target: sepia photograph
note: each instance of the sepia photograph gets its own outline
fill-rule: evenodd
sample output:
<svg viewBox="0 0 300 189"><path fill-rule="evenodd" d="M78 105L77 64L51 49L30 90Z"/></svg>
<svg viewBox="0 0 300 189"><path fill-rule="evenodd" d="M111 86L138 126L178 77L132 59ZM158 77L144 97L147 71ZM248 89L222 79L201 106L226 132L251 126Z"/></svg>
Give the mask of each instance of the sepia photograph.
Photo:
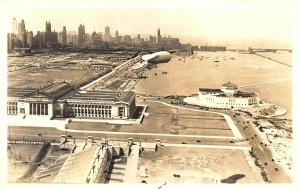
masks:
<svg viewBox="0 0 300 189"><path fill-rule="evenodd" d="M294 168L295 150L299 152L299 146L295 145L295 120L299 113L296 103L294 81L300 75L295 74L295 34L300 36L300 32L294 1L279 1L207 0L186 2L182 1L65 1L17 1L2 3L5 16L4 60L6 64L2 64L4 78L3 115L5 131L1 134L4 139L6 186L22 187L32 183L36 187L44 184L62 187L80 184L80 188L94 184L98 187L128 187L130 183L137 187L164 188L181 187L191 184L198 188L203 185L210 187L243 186L254 184L265 187L283 184L284 188L298 188L294 175L300 169Z"/></svg>

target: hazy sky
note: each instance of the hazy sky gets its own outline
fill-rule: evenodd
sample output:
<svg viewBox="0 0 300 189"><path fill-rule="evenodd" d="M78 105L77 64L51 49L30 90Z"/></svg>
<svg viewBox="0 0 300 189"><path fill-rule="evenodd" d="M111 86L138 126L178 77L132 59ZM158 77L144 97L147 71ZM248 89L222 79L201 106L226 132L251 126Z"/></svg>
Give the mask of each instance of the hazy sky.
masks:
<svg viewBox="0 0 300 189"><path fill-rule="evenodd" d="M116 1L97 3L89 1L90 3L81 4L74 1L52 1L50 3L44 0L45 4L29 3L30 1L16 3L9 6L7 13L7 19L10 23L14 16L19 23L23 18L25 21L26 29L33 32L45 30L45 21L50 19L52 26L52 30L61 31L63 26L66 26L67 31L77 31L80 23L85 24L86 32L90 33L94 31L99 32L103 32L106 25L110 26L112 36L118 30L120 35L131 34L134 38L139 32L142 36L155 35L159 26L162 35L170 35L173 37L179 37L183 43L189 42L196 45L206 44L213 45L225 45L232 48L246 47L250 46L255 47L272 47L291 48L292 41L293 7L291 1L269 0L260 1L256 0L250 2L240 0L216 1L193 1L189 3L185 3L182 1L165 1L161 3L154 1L143 1L143 3Z"/></svg>

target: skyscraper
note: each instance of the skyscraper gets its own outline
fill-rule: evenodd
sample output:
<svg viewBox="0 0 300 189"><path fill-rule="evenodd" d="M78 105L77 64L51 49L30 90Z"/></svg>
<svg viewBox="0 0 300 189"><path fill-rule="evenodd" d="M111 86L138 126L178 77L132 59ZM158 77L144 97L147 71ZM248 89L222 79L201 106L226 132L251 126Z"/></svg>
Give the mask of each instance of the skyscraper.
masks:
<svg viewBox="0 0 300 189"><path fill-rule="evenodd" d="M26 32L25 23L23 19L22 19L18 26L18 38L21 42L21 47L26 47L27 45L27 39Z"/></svg>
<svg viewBox="0 0 300 189"><path fill-rule="evenodd" d="M45 30L43 42L44 46L46 46L50 44L51 44L52 40L51 35L51 25L50 20L48 23L46 20L45 29Z"/></svg>
<svg viewBox="0 0 300 189"><path fill-rule="evenodd" d="M11 30L12 33L17 34L18 30L17 25L17 21L14 17L13 19L12 24L12 32Z"/></svg>
<svg viewBox="0 0 300 189"><path fill-rule="evenodd" d="M115 34L115 38L118 38L119 34L118 36L118 30L116 30Z"/></svg>
<svg viewBox="0 0 300 189"><path fill-rule="evenodd" d="M105 27L104 40L104 41L111 42L112 41L112 37L110 33L110 28L111 27L107 26Z"/></svg>
<svg viewBox="0 0 300 189"><path fill-rule="evenodd" d="M158 28L157 35L157 44L160 44L161 43L161 39L160 28Z"/></svg>
<svg viewBox="0 0 300 189"><path fill-rule="evenodd" d="M45 32L51 32L51 25L50 20L48 23L46 20L46 23Z"/></svg>
<svg viewBox="0 0 300 189"><path fill-rule="evenodd" d="M78 28L78 47L82 47L85 41L85 26L81 24L80 24Z"/></svg>
<svg viewBox="0 0 300 189"><path fill-rule="evenodd" d="M62 44L61 42L62 47L65 47L67 43L66 44L67 39L67 35L66 28L67 27L63 26L62 37Z"/></svg>
<svg viewBox="0 0 300 189"><path fill-rule="evenodd" d="M18 41L16 34L12 33L8 33L7 38L7 46L8 44L7 48L8 52L12 52L14 48L18 46L19 39Z"/></svg>
<svg viewBox="0 0 300 189"><path fill-rule="evenodd" d="M56 46L58 42L58 39L57 32L55 32L55 29L52 33L51 29L51 25L50 21L46 21L45 28L45 32L43 32L41 33L42 37L43 41L42 39L43 45L41 46L49 48L52 47Z"/></svg>
<svg viewBox="0 0 300 189"><path fill-rule="evenodd" d="M31 31L29 32L27 32L27 44L29 48L32 48L33 40L33 32Z"/></svg>

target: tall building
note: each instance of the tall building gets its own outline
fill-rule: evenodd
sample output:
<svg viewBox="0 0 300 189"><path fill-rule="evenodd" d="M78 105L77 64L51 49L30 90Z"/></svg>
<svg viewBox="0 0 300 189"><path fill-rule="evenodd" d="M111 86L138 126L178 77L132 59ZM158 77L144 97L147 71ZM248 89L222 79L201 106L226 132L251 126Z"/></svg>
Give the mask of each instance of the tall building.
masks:
<svg viewBox="0 0 300 189"><path fill-rule="evenodd" d="M42 33L43 39L43 46L49 48L47 47L52 47L56 45L57 45L58 39L57 32L55 32L55 29L53 33L51 30L51 25L50 20L48 23L46 20L45 30L46 31Z"/></svg>
<svg viewBox="0 0 300 189"><path fill-rule="evenodd" d="M157 43L156 38L156 36L154 35L150 35L149 38L150 39L146 42L150 45L155 45Z"/></svg>
<svg viewBox="0 0 300 189"><path fill-rule="evenodd" d="M51 43L52 39L51 38L51 25L50 21L48 22L46 21L45 29L44 38L43 42L44 46L47 46L47 44Z"/></svg>
<svg viewBox="0 0 300 189"><path fill-rule="evenodd" d="M30 48L32 48L33 40L33 32L31 31L29 32L27 32L27 46Z"/></svg>
<svg viewBox="0 0 300 189"><path fill-rule="evenodd" d="M170 37L170 34L168 37L164 37L160 39L160 45L165 47L172 48L178 48L180 45L179 38L174 38Z"/></svg>
<svg viewBox="0 0 300 189"><path fill-rule="evenodd" d="M112 40L112 37L110 33L110 28L111 27L107 26L105 27L104 40L104 41L109 42L113 41Z"/></svg>
<svg viewBox="0 0 300 189"><path fill-rule="evenodd" d="M76 31L67 31L67 45L71 45L73 47L77 47L77 43L79 41L77 40L78 36Z"/></svg>
<svg viewBox="0 0 300 189"><path fill-rule="evenodd" d="M157 38L156 38L157 40L157 44L160 44L161 43L161 39L160 28L158 28L157 34Z"/></svg>
<svg viewBox="0 0 300 189"><path fill-rule="evenodd" d="M104 41L104 37L102 32L99 32L98 34L101 41Z"/></svg>
<svg viewBox="0 0 300 189"><path fill-rule="evenodd" d="M85 26L81 24L80 24L78 28L78 47L82 47L85 41Z"/></svg>
<svg viewBox="0 0 300 189"><path fill-rule="evenodd" d="M45 32L51 32L51 25L50 20L48 23L46 20L46 23Z"/></svg>
<svg viewBox="0 0 300 189"><path fill-rule="evenodd" d="M63 26L62 37L62 42L61 43L62 47L65 47L67 43L67 37L66 26Z"/></svg>
<svg viewBox="0 0 300 189"><path fill-rule="evenodd" d="M132 45L135 45L140 46L145 44L145 40L139 36L141 35L139 34L138 34L136 39L135 37L132 41Z"/></svg>
<svg viewBox="0 0 300 189"><path fill-rule="evenodd" d="M37 34L33 37L32 48L41 48L43 45L43 37L41 32L39 31L37 31Z"/></svg>
<svg viewBox="0 0 300 189"><path fill-rule="evenodd" d="M20 46L22 47L26 47L27 45L27 39L26 32L25 23L23 19L22 19L18 26L18 38L21 42Z"/></svg>
<svg viewBox="0 0 300 189"><path fill-rule="evenodd" d="M8 52L12 52L14 49L14 48L18 46L19 39L18 41L17 36L17 35L13 33L8 33L7 38L7 46L8 44L7 48Z"/></svg>
<svg viewBox="0 0 300 189"><path fill-rule="evenodd" d="M15 34L17 34L18 30L17 25L18 27L17 22L17 21L14 17L13 19L12 24L12 31L11 32Z"/></svg>
<svg viewBox="0 0 300 189"><path fill-rule="evenodd" d="M130 35L125 35L121 37L121 42L125 44L129 44L133 41L132 40Z"/></svg>

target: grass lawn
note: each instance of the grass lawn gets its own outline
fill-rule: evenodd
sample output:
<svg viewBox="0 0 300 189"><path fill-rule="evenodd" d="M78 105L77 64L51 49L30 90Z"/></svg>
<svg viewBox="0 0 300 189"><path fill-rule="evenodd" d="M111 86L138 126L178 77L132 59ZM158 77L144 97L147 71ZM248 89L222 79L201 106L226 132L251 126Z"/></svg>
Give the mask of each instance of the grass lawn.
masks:
<svg viewBox="0 0 300 189"><path fill-rule="evenodd" d="M147 102L148 107L147 111L150 115L144 118L142 124L120 125L115 125L103 123L89 122L79 122L73 121L67 125L69 129L89 130L102 131L128 132L147 133L156 133L173 134L194 135L217 136L233 136L233 135L223 116L218 115L210 113L196 112L185 110L177 110L167 106L151 102Z"/></svg>

